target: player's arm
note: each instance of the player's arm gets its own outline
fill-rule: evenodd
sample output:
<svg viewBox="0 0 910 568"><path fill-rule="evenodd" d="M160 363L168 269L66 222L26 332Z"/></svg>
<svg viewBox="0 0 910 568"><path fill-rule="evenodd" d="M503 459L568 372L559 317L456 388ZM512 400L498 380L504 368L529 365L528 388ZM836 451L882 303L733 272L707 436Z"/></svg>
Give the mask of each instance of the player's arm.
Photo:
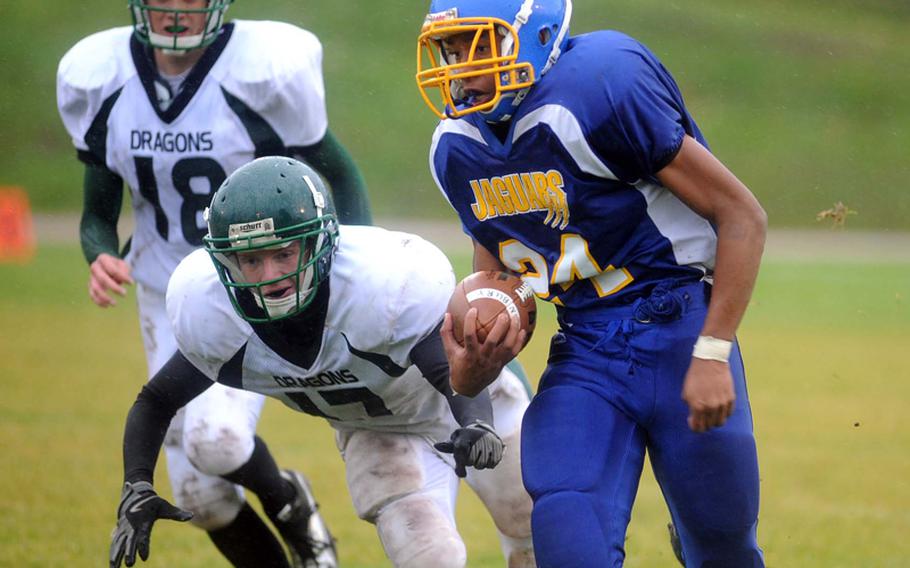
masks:
<svg viewBox="0 0 910 568"><path fill-rule="evenodd" d="M117 230L117 223L121 212L123 193L123 182L122 178L102 165L86 164L84 173L83 194L83 209L80 227L80 239L83 253L89 265L101 254L108 254L112 256L119 256L119 240Z"/></svg>
<svg viewBox="0 0 910 568"><path fill-rule="evenodd" d="M329 183L341 224L370 225L372 221L368 199L366 185L359 169L346 149L328 129L322 140L314 145L296 149L294 157L302 159L322 174Z"/></svg>
<svg viewBox="0 0 910 568"><path fill-rule="evenodd" d="M125 560L127 566L132 566L138 554L145 561L149 555L149 539L154 522L161 518L182 521L190 520L192 514L175 507L157 495L153 486L155 464L170 421L179 409L213 384L202 372L197 369L178 351L142 389L127 417L123 446L124 484L118 509L118 522L112 537L109 558L111 568L117 568Z"/></svg>
<svg viewBox="0 0 910 568"><path fill-rule="evenodd" d="M491 270L498 271L508 271L504 264L485 247L475 240L472 240L473 246L473 268L474 272Z"/></svg>
<svg viewBox="0 0 910 568"><path fill-rule="evenodd" d="M177 351L141 390L127 417L124 438L123 454L124 458L124 480L128 482L145 481L153 482L153 475L158 453L171 420L178 410L212 385L212 381L192 364L181 352Z"/></svg>
<svg viewBox="0 0 910 568"><path fill-rule="evenodd" d="M679 151L671 162L657 173L657 178L676 196L715 226L717 233L717 252L712 295L701 336L731 342L747 307L757 276L766 236L767 217L757 200L747 187L699 142L686 135ZM693 430L701 432L723 424L732 412L735 397L729 367L724 361L701 358L728 344L705 341L708 351L696 351L684 384L683 397L690 406L689 423Z"/></svg>
<svg viewBox="0 0 910 568"><path fill-rule="evenodd" d="M438 326L428 336L415 346L411 353L411 359L429 383L445 397L457 422L462 426L466 426L475 421L480 420L489 424L493 424L493 418L492 407L488 391L485 389L475 397L460 396L454 393L449 383L449 365L440 334L440 326Z"/></svg>
<svg viewBox="0 0 910 568"><path fill-rule="evenodd" d="M767 222L766 214L750 190L712 154L692 137L685 136L680 150L670 164L657 173L658 179L687 205L715 226L718 238L717 254L711 303L702 334L728 340L732 340L750 299L757 276L765 241Z"/></svg>
<svg viewBox="0 0 910 568"><path fill-rule="evenodd" d="M475 397L458 396L452 390L449 384L449 366L437 325L432 333L415 346L411 353L411 359L429 383L446 398L453 415L461 427L452 433L449 440L435 444L437 450L447 453L452 453L455 459L457 476L465 477L467 465L479 469L495 467L501 459L504 447L501 439L495 431L493 425L493 412L489 392L485 389Z"/></svg>
<svg viewBox="0 0 910 568"><path fill-rule="evenodd" d="M464 343L460 345L455 338L451 314L446 313L440 333L448 358L451 377L455 377L454 384L471 385L490 384L499 374L507 363L516 357L524 344L525 332L521 330L519 322L501 314L483 342L479 341L476 330L477 312L476 308L471 308L465 313L463 333ZM497 271L508 271L501 261L475 240L473 265L474 271L492 270Z"/></svg>
<svg viewBox="0 0 910 568"><path fill-rule="evenodd" d="M132 284L129 265L120 257L117 224L121 212L123 196L123 181L121 177L108 169L104 165L87 163L85 167L83 190L83 209L80 225L80 240L83 253L90 266L89 295L93 302L102 307L117 305L111 293L122 296L126 293L124 284Z"/></svg>

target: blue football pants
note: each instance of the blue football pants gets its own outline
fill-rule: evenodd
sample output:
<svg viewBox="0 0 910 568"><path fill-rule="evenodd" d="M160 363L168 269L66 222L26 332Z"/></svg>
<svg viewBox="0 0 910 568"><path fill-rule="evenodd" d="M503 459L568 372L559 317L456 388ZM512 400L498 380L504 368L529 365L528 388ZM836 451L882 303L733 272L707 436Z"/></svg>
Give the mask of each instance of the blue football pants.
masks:
<svg viewBox="0 0 910 568"><path fill-rule="evenodd" d="M564 310L560 313L561 330L553 337L548 365L524 418L522 436L522 469L524 482L534 501L532 532L538 566L550 568L599 568L623 566L624 540L647 449L655 475L680 535L687 568L748 568L765 566L755 538L760 496L757 456L741 355L736 344L729 360L737 397L734 413L723 426L701 434L692 432L687 425L688 407L681 398L683 381L691 359L692 348L706 317L709 285L698 283L669 288L631 306L578 313Z"/></svg>

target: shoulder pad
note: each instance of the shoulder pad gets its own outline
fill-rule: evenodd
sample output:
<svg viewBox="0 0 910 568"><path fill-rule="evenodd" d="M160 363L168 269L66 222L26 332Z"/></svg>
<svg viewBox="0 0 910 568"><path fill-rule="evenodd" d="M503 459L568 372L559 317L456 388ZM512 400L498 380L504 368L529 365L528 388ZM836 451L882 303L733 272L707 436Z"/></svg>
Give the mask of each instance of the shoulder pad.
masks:
<svg viewBox="0 0 910 568"><path fill-rule="evenodd" d="M621 32L610 30L603 30L586 34L573 38L573 46L564 55L576 65L582 65L591 70L590 76L600 78L594 81L587 81L573 84L573 89L579 89L586 93L600 94L604 88L609 88L613 93L620 92L625 96L626 91L634 91L634 84L626 79L646 65L646 60L651 56L646 47L634 38ZM560 66L563 81L568 81L573 65Z"/></svg>
<svg viewBox="0 0 910 568"><path fill-rule="evenodd" d="M136 73L128 46L133 27L126 26L99 32L82 39L65 54L58 67L57 78L57 100L59 113L77 149L86 150L84 136L104 101Z"/></svg>
<svg viewBox="0 0 910 568"><path fill-rule="evenodd" d="M313 145L324 137L327 127L324 84L322 72L322 45L314 34L296 26L282 22L234 20L234 31L227 49L212 71L227 91L238 98L267 121L281 138L285 145L292 147Z"/></svg>
<svg viewBox="0 0 910 568"><path fill-rule="evenodd" d="M246 343L252 331L249 325L236 314L207 252L202 249L198 249L182 260L173 273L169 282L166 297L167 313L180 351L212 380L216 380L219 369Z"/></svg>
<svg viewBox="0 0 910 568"><path fill-rule="evenodd" d="M360 260L364 264L361 274L354 274L354 283L366 278L369 286L377 288L366 296L383 295L383 301L377 304L389 313L376 321L387 321L390 327L383 335L383 341L390 343L392 350L398 345L404 351L400 356L406 358L411 348L433 330L441 321L455 285L454 272L448 259L436 246L417 235L371 227L342 226L339 252L344 255L351 249L351 256Z"/></svg>

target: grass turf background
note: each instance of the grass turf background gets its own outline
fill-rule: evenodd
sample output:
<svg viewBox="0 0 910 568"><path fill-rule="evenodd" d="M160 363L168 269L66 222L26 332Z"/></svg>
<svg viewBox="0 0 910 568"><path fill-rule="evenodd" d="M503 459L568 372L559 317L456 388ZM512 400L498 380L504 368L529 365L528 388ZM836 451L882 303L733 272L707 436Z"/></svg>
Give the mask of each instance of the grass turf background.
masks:
<svg viewBox="0 0 910 568"><path fill-rule="evenodd" d="M910 440L906 401L910 399L906 355L910 324L910 264L779 262L766 261L740 335L747 367L761 466L762 507L759 535L770 568L902 567L910 556L910 465L906 453ZM0 402L0 443L6 458L0 462L0 494L5 495L0 524L0 567L93 566L104 562L122 478L120 450L124 417L144 380L145 366L132 294L115 309L97 310L85 296L86 269L75 245L43 246L34 262L27 266L0 265L0 321L4 322L0 351L4 387ZM283 465L303 469L312 479L323 510L338 539L342 564L349 568L388 566L372 526L356 519L344 483L343 467L327 424L269 400L259 430ZM667 514L650 472L646 469L626 542L629 568L673 566L665 530ZM212 567L225 565L202 532L165 522L155 527L152 566ZM458 511L459 528L467 541L471 567L502 566L494 528L469 489L464 488ZM519 358L535 381L544 366L548 339L554 327L552 308L543 304L539 330ZM459 276L468 273L468 257L456 251L453 256ZM159 490L170 496L163 470L158 471Z"/></svg>
<svg viewBox="0 0 910 568"><path fill-rule="evenodd" d="M622 30L646 42L676 76L690 107L717 155L751 187L768 211L772 227L803 227L815 225L815 214L841 200L859 213L848 221L854 227L907 230L910 199L906 186L910 165L905 151L910 145L910 41L910 3L887 0L768 0L764 2L695 0L672 4L660 0L575 1L574 34L607 28ZM411 0L386 0L379 6L372 0L322 1L273 0L267 3L240 0L229 10L229 17L285 20L313 30L325 45L324 65L331 127L356 158L368 180L374 211L380 216L445 217L450 213L429 176L426 155L435 119L423 105L414 83L416 37L428 3ZM0 25L0 157L0 185L25 186L37 211L77 211L81 203L81 167L56 113L54 80L58 59L79 39L98 30L130 23L125 1L85 0L78 2L36 2L32 0L5 0Z"/></svg>
<svg viewBox="0 0 910 568"><path fill-rule="evenodd" d="M847 221L855 228L907 230L910 127L910 44L910 4L885 0L788 0L666 3L654 0L576 1L573 33L618 28L645 41L670 67L715 152L751 187L768 211L772 228L815 226L815 213L841 200L860 213ZM770 567L899 567L910 557L910 484L907 341L910 336L910 264L766 261L741 336L748 370L762 472L761 540ZM132 297L113 310L97 310L85 297L86 268L76 246L43 246L31 266L0 265L0 357L4 388L0 401L0 491L5 496L0 517L0 567L93 566L104 563L121 480L120 447L124 417L146 374ZM314 31L323 41L330 124L364 169L377 217L418 215L455 222L426 171L426 151L434 122L413 84L415 38L426 4L409 0L328 2L277 0L267 3L238 0L230 17L286 20ZM75 41L97 30L129 23L124 1L43 2L7 0L0 13L0 184L25 187L37 212L78 211L81 201L81 168L55 110L54 77L58 60ZM356 519L344 486L342 466L326 424L269 401L260 428L282 463L308 472L339 542L342 563L348 567L387 566L372 527ZM630 568L673 566L664 528L667 515L652 477L646 470L627 540ZM225 566L201 532L162 522L153 535L153 566ZM457 515L472 567L502 565L492 525L467 489ZM550 307L543 307L540 329L520 358L534 378L542 369L553 320ZM467 259L455 256L460 273L466 274ZM169 495L162 470L160 489Z"/></svg>

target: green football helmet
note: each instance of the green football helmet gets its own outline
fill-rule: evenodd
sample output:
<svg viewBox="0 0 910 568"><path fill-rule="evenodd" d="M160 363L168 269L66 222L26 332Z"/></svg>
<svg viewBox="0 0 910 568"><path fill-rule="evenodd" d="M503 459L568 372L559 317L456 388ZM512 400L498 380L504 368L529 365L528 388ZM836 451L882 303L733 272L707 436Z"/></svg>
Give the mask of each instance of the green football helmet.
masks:
<svg viewBox="0 0 910 568"><path fill-rule="evenodd" d="M237 313L247 321L261 323L284 319L303 312L313 300L321 283L328 277L338 237L338 224L330 192L320 175L304 163L288 157L265 157L254 160L234 171L214 193L210 207L204 212L209 231L203 239L203 246L212 259ZM237 254L268 250L286 249L296 242L300 246L295 269L278 277L258 282L246 281ZM263 288L289 279L296 289L280 297L270 297ZM239 298L244 294L251 294L259 310Z"/></svg>
<svg viewBox="0 0 910 568"><path fill-rule="evenodd" d="M234 0L208 0L206 8L197 9L181 9L154 5L150 6L149 0L128 0L133 22L133 27L138 40L153 47L173 52L182 52L204 47L210 44L217 38L222 26L225 13ZM204 14L206 19L202 33L191 35L170 35L153 32L149 15L154 12L174 14L174 19L167 31L173 33L179 33L186 30L186 18L192 14Z"/></svg>

